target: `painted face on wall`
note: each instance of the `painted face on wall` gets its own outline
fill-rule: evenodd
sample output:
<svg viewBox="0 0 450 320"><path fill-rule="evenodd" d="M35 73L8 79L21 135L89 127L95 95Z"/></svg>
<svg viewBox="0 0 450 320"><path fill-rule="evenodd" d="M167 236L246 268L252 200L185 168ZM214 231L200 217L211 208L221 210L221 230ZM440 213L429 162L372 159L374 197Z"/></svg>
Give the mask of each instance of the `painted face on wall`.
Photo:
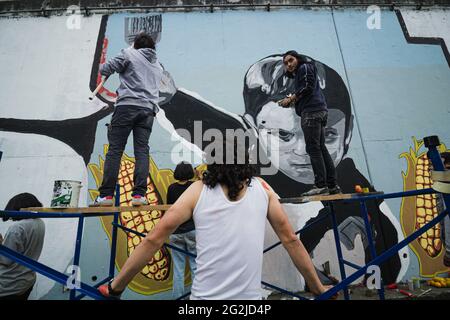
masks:
<svg viewBox="0 0 450 320"><path fill-rule="evenodd" d="M277 146L278 150L271 149L269 154L274 154L278 151L279 158L273 156L272 160L277 167L284 173L295 180L307 184L312 184L314 181L314 176L310 162L310 159L306 152L303 132L300 126L300 118L295 112L294 108L281 108L276 102L270 101L262 107L256 118L256 126L262 138L261 141L269 141L267 135L271 135L278 140L276 144L270 144L270 146ZM343 112L337 109L329 109L328 122L325 131L325 143L336 166L340 161L344 154L345 126L345 116Z"/></svg>
<svg viewBox="0 0 450 320"><path fill-rule="evenodd" d="M306 152L303 132L301 128L301 118L296 113L294 108L281 108L276 102L295 91L293 79L286 76L285 71L292 72L289 70L297 66L290 57L297 61L295 57L288 55L284 58L280 55L274 55L262 59L251 66L247 72L244 83L244 98L247 118L252 119L261 137L260 141L267 150L272 164L293 180L306 184L314 184L314 176L309 157ZM327 100L329 112L327 125L325 129L325 143L336 166L339 164L346 152L351 137L352 121L351 107L347 89L341 78L335 71L323 64L316 61L319 83ZM310 59L305 56L305 60Z"/></svg>

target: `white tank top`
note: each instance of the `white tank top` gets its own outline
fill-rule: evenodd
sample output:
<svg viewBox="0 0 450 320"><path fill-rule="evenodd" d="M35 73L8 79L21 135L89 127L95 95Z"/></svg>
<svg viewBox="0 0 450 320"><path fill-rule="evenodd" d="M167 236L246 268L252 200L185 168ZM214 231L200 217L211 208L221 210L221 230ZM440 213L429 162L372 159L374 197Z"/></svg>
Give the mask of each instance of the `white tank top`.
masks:
<svg viewBox="0 0 450 320"><path fill-rule="evenodd" d="M197 268L191 290L191 300L201 299L220 300L261 300L261 278L263 255L264 234L268 208L268 196L261 183L257 178L253 178L243 197L237 201L229 201L219 184L212 188L204 185L198 201L193 212L193 218L196 230Z"/></svg>

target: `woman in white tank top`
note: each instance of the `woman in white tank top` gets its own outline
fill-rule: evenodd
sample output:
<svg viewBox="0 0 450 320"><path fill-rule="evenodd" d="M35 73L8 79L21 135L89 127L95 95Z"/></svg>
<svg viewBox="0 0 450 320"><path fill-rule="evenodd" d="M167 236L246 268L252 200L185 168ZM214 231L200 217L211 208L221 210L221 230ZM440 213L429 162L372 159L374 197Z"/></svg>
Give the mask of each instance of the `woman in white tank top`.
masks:
<svg viewBox="0 0 450 320"><path fill-rule="evenodd" d="M235 155L233 164L209 164L203 179L192 184L171 207L156 226L133 252L116 278L98 289L104 296L110 298L118 298L132 279L147 263L161 247L169 236L178 226L192 217L196 228L197 269L191 291L191 300L202 299L227 300L236 299L261 299L261 281L265 220L268 219L297 268L302 274L314 295L319 295L329 288L321 284L309 255L301 242L294 232L276 194L263 179L254 177L255 169L249 163L248 154L245 150L245 164L238 164ZM238 155L237 145L234 141L231 146L234 150L233 154ZM222 163L226 163L226 155L224 151ZM230 144L225 144L223 150L227 150Z"/></svg>

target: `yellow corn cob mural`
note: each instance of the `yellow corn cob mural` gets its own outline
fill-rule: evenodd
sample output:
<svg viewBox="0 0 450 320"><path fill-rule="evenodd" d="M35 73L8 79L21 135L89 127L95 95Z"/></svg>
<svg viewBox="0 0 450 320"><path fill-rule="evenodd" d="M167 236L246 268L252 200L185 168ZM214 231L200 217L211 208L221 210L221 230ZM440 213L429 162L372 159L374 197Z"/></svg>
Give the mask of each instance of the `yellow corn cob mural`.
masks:
<svg viewBox="0 0 450 320"><path fill-rule="evenodd" d="M416 229L422 227L425 223L430 221L437 215L436 202L436 194L431 195L419 195L416 199ZM438 224L431 229L426 233L422 234L418 240L422 247L430 257L436 257L441 252L442 246L440 238L440 225ZM421 189L430 188L432 184L430 176L430 163L426 155L422 155L417 161L416 170L416 188Z"/></svg>
<svg viewBox="0 0 450 320"><path fill-rule="evenodd" d="M162 211L154 210L150 212L134 211L121 213L120 218L121 224L130 229L143 233L148 233L156 224L162 216ZM118 182L121 187L120 194L120 206L131 206L133 185L133 176L135 164L132 159L125 155L122 159L119 174ZM167 279L169 272L170 263L169 256L166 248L161 248L141 272L150 279L161 281ZM146 197L150 205L155 205L160 203L159 198L156 192L154 185L148 177ZM130 255L136 247L140 244L142 238L129 232L127 244L128 252Z"/></svg>
<svg viewBox="0 0 450 320"><path fill-rule="evenodd" d="M411 248L418 257L421 276L432 277L439 273L446 271L447 269L443 264L443 249L440 237L441 230L439 223L410 244ZM409 235L437 216L436 199L436 195L420 195L416 197L407 197L402 199L401 212L400 214L403 232L405 236ZM430 175L431 163L423 149L424 142L413 137L414 147L408 152L403 153L399 156L407 159L407 171L402 173L403 178L404 190L425 189L431 187L433 182ZM440 153L446 151L446 146L442 144L439 148Z"/></svg>
<svg viewBox="0 0 450 320"><path fill-rule="evenodd" d="M134 279L130 284L129 288L139 293L148 295L172 289L172 277L170 276L171 264L171 257L169 251L163 246L154 256L138 275ZM169 169L158 169L152 158L150 158L150 169L146 196L149 203L153 205L166 203L167 190L169 185L175 181L173 177L173 171ZM148 233L159 221L163 215L163 212L156 210L146 212L130 211L120 213L120 223L124 226L142 233ZM121 163L118 179L120 186L120 206L131 206L135 160L124 153ZM118 236L116 262L117 269L120 269L128 257L141 242L142 238L134 234L125 232L118 230ZM100 155L98 164L89 164L88 167L93 176L98 189L103 178L104 158ZM102 224L110 239L112 232L112 217L101 217ZM90 189L89 191L92 201L98 195L98 191ZM206 166L202 165L195 169L200 175L206 168ZM104 145L104 156L106 156L108 146ZM186 274L186 280L190 280L190 275L188 271Z"/></svg>

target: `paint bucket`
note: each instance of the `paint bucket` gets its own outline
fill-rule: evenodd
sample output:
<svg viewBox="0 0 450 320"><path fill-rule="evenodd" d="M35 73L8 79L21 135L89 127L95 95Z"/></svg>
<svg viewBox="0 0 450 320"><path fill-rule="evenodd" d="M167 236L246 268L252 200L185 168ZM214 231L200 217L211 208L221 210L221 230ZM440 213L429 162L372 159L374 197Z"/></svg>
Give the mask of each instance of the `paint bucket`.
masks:
<svg viewBox="0 0 450 320"><path fill-rule="evenodd" d="M408 290L413 291L414 289L414 284L413 280L409 279L411 280L407 280L408 288Z"/></svg>
<svg viewBox="0 0 450 320"><path fill-rule="evenodd" d="M421 287L420 278L414 277L412 279L414 284L414 288L416 289L420 289Z"/></svg>
<svg viewBox="0 0 450 320"><path fill-rule="evenodd" d="M56 208L69 208L78 207L79 198L80 194L80 190L82 186L80 181L68 180L56 180L54 183L53 196L51 202L51 207Z"/></svg>

